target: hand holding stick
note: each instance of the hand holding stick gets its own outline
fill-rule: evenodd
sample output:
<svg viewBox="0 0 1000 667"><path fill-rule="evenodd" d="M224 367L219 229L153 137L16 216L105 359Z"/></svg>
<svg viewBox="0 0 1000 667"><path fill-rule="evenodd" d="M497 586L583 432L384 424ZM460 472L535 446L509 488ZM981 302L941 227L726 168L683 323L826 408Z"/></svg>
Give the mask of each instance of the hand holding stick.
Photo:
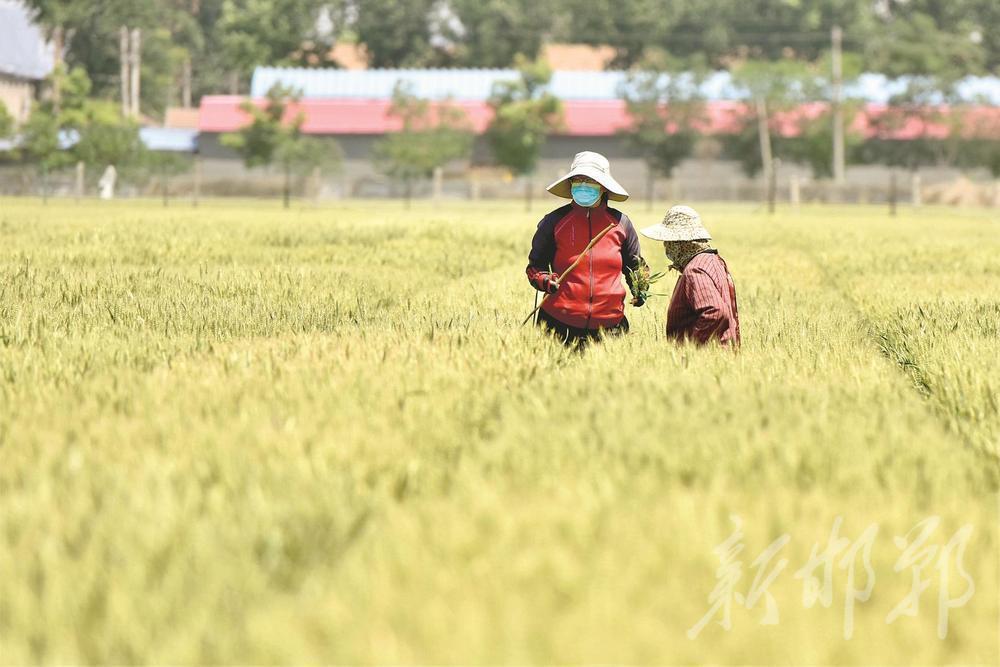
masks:
<svg viewBox="0 0 1000 667"><path fill-rule="evenodd" d="M571 273L593 247L599 241L613 228L619 223L616 222L611 224L603 230L591 240L573 263L559 276L557 280L561 284L565 277ZM544 304L549 297L554 294L548 292L541 301L522 323L523 327Z"/></svg>

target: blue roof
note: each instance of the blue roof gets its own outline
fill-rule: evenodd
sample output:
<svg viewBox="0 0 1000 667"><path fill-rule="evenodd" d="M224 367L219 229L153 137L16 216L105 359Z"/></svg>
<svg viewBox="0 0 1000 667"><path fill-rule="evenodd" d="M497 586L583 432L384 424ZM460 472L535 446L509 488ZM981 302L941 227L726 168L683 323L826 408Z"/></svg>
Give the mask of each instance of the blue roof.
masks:
<svg viewBox="0 0 1000 667"><path fill-rule="evenodd" d="M139 131L139 137L146 148L153 151L194 153L197 149L197 143L198 131L194 129L176 128L142 127ZM78 143L80 136L78 130L59 130L58 141L60 150L67 150L72 148ZM13 150L21 144L22 137L18 136L9 139L0 141L0 152Z"/></svg>
<svg viewBox="0 0 1000 667"><path fill-rule="evenodd" d="M140 138L146 148L153 151L194 153L197 149L198 129L178 128L142 127L139 132Z"/></svg>
<svg viewBox="0 0 1000 667"><path fill-rule="evenodd" d="M258 67L254 72L251 84L251 96L262 98L275 82L299 89L305 98L354 98L385 99L390 97L397 82L406 82L412 86L415 95L427 99L486 100L496 82L517 79L518 71L510 69L389 69L355 70ZM618 99L629 75L620 71L589 72L585 71L554 71L548 90L562 100L605 100ZM908 82L906 78L892 79L880 74L867 73L845 88L845 95L876 103L886 103L892 95L904 92ZM1000 105L1000 77L966 77L957 88L962 99ZM710 75L701 87L702 93L710 100L742 99L745 95L733 84L730 72L720 71Z"/></svg>
<svg viewBox="0 0 1000 667"><path fill-rule="evenodd" d="M40 29L33 23L27 9L19 2L8 0L0 0L0 73L25 79L38 80L44 79L53 70L53 54L51 46L45 40Z"/></svg>
<svg viewBox="0 0 1000 667"><path fill-rule="evenodd" d="M59 131L57 138L58 148L61 150L67 150L75 146L79 139L79 133L75 130L64 130ZM0 153L5 152L12 151L20 147L23 142L23 135L16 135L6 139L0 139Z"/></svg>

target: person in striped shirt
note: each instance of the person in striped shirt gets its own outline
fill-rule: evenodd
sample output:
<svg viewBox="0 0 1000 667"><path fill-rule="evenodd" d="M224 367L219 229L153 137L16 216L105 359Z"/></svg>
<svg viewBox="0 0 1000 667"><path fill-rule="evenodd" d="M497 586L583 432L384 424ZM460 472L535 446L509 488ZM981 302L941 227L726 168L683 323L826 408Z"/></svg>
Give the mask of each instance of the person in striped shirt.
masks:
<svg viewBox="0 0 1000 667"><path fill-rule="evenodd" d="M726 263L710 243L711 237L695 210L687 206L674 206L669 209L661 223L641 230L643 236L663 242L666 256L671 262L671 268L681 273L674 288L667 314L666 336L679 341L690 340L700 345L715 341L724 345L738 346L741 339L735 285Z"/></svg>

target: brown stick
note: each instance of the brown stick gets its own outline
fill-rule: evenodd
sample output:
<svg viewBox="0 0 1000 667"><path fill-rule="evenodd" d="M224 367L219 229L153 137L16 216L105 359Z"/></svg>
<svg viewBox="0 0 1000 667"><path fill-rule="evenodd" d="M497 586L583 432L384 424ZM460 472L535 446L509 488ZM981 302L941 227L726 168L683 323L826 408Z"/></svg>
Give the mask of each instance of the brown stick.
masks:
<svg viewBox="0 0 1000 667"><path fill-rule="evenodd" d="M574 262L559 276L558 281L561 283L565 277L572 272L596 243L602 239L611 229L617 225L617 221L609 225L590 241ZM522 323L522 327L530 320L552 294L547 292L541 301Z"/></svg>

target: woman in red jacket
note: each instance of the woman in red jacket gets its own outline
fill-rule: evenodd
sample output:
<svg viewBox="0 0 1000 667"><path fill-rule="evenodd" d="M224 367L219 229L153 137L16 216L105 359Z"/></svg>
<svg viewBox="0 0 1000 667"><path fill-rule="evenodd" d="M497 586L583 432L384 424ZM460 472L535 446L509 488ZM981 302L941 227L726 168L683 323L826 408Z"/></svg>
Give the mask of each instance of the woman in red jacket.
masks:
<svg viewBox="0 0 1000 667"><path fill-rule="evenodd" d="M573 201L547 215L539 223L533 239L526 273L531 284L538 290L552 295L542 304L537 323L551 330L567 344L596 339L601 333L616 334L627 332L628 324L624 311L625 291L621 278L624 273L635 296L635 290L630 279L630 271L649 270L641 255L638 236L632 223L624 213L608 206L608 200L625 201L630 195L611 175L609 163L605 156L592 152L581 152L576 155L568 173L546 189L553 194ZM592 240L610 227L609 231L597 242L571 273L558 280ZM641 298L633 298L633 306L642 306Z"/></svg>

